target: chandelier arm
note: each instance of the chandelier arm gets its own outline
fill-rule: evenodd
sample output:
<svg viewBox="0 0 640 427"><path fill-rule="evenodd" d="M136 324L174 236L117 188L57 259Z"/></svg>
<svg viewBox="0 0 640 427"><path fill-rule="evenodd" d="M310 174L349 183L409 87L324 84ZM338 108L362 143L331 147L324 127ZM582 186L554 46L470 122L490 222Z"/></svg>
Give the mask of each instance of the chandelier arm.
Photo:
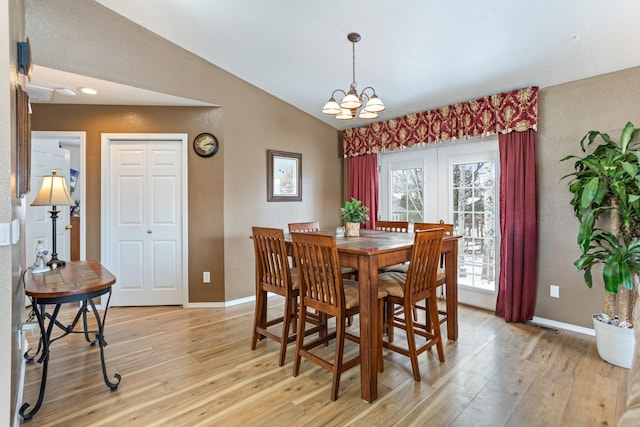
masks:
<svg viewBox="0 0 640 427"><path fill-rule="evenodd" d="M369 86L363 89L361 93L364 94L367 89L371 89L371 92L372 90L374 97L376 94L375 89L373 87Z"/></svg>
<svg viewBox="0 0 640 427"><path fill-rule="evenodd" d="M340 89L337 89L332 92L331 98L335 98L335 94L338 92L342 93L344 97L345 95L346 97L346 93L345 91Z"/></svg>

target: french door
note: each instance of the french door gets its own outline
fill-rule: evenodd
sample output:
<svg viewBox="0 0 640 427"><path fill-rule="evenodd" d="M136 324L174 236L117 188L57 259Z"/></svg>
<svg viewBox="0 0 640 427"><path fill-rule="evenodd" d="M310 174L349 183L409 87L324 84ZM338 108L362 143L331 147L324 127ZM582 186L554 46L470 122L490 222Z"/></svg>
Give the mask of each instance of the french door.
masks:
<svg viewBox="0 0 640 427"><path fill-rule="evenodd" d="M459 242L459 302L494 310L497 292L499 241L499 212L498 193L499 171L497 138L487 138L480 141L451 143L398 152L383 153L379 156L380 168L380 219L400 220L412 222L443 222L454 224L454 234L463 236Z"/></svg>

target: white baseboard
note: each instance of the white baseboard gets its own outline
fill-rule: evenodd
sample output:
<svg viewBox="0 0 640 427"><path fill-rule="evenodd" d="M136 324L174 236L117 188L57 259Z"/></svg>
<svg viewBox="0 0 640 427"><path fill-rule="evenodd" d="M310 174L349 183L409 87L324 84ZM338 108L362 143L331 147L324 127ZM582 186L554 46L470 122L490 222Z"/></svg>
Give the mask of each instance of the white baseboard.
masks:
<svg viewBox="0 0 640 427"><path fill-rule="evenodd" d="M21 418L19 414L19 410L21 407L23 402L24 386L26 366L26 359L22 356L19 371L19 377L17 386L18 386L16 400L17 404L14 413L13 427L19 427L21 423ZM20 341L22 344L21 350L23 355L28 347L28 343L26 339L20 336Z"/></svg>
<svg viewBox="0 0 640 427"><path fill-rule="evenodd" d="M591 336L595 336L595 330L593 329L582 327L575 325L556 321L538 317L534 316L532 322L545 326L571 331Z"/></svg>

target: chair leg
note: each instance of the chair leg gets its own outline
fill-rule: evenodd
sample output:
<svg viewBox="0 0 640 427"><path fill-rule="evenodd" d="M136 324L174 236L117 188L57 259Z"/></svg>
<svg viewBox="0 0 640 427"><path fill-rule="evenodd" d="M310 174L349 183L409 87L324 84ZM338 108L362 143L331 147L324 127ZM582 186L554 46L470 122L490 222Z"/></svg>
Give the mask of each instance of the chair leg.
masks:
<svg viewBox="0 0 640 427"><path fill-rule="evenodd" d="M345 340L345 319L339 316L336 319L336 344L335 354L332 372L333 375L331 393L331 400L335 401L338 396L341 374Z"/></svg>
<svg viewBox="0 0 640 427"><path fill-rule="evenodd" d="M387 342L392 343L394 339L394 304L388 300L387 301Z"/></svg>
<svg viewBox="0 0 640 427"><path fill-rule="evenodd" d="M380 298L378 306L378 366L378 372L384 372L383 347L384 319L384 298Z"/></svg>
<svg viewBox="0 0 640 427"><path fill-rule="evenodd" d="M293 299L290 299L285 305L285 311L283 319L283 322L280 345L279 366L283 366L285 361L287 345L289 340L289 330L292 317L292 303Z"/></svg>
<svg viewBox="0 0 640 427"><path fill-rule="evenodd" d="M294 362L293 371L293 376L297 377L299 373L301 360L300 349L302 348L305 335L304 333L306 320L306 306L300 304L300 311L298 321L298 332L296 339L296 345Z"/></svg>
<svg viewBox="0 0 640 427"><path fill-rule="evenodd" d="M442 338L436 299L434 294L429 300L429 309L433 333L436 338L436 346L438 357L440 362L444 362L444 355L443 342Z"/></svg>
<svg viewBox="0 0 640 427"><path fill-rule="evenodd" d="M421 381L418 361L417 356L416 345L413 321L413 317L410 313L412 308L405 306L405 320L406 332L409 355L411 362L414 378L414 380L418 382Z"/></svg>
<svg viewBox="0 0 640 427"><path fill-rule="evenodd" d="M295 298L291 298L290 302L291 304L291 310L292 316L289 320L291 323L292 332L297 334L297 315L296 315L298 307L297 301L297 297Z"/></svg>
<svg viewBox="0 0 640 427"><path fill-rule="evenodd" d="M257 332L257 327L262 324L263 320L263 314L266 310L266 305L265 301L266 297L266 293L261 290L257 292L256 299L254 319L252 339L251 346L251 350L255 350L258 339L261 339L261 335Z"/></svg>

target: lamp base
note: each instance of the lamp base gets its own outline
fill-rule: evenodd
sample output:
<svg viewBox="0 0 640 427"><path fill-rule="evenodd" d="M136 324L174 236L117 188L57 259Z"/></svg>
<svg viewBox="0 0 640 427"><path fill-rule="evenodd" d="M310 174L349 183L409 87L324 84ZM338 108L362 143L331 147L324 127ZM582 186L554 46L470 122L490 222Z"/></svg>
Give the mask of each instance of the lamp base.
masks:
<svg viewBox="0 0 640 427"><path fill-rule="evenodd" d="M53 264L55 264L57 268L58 267L64 266L66 263L65 261L57 259L58 258L53 258L47 262L46 265L54 269Z"/></svg>

